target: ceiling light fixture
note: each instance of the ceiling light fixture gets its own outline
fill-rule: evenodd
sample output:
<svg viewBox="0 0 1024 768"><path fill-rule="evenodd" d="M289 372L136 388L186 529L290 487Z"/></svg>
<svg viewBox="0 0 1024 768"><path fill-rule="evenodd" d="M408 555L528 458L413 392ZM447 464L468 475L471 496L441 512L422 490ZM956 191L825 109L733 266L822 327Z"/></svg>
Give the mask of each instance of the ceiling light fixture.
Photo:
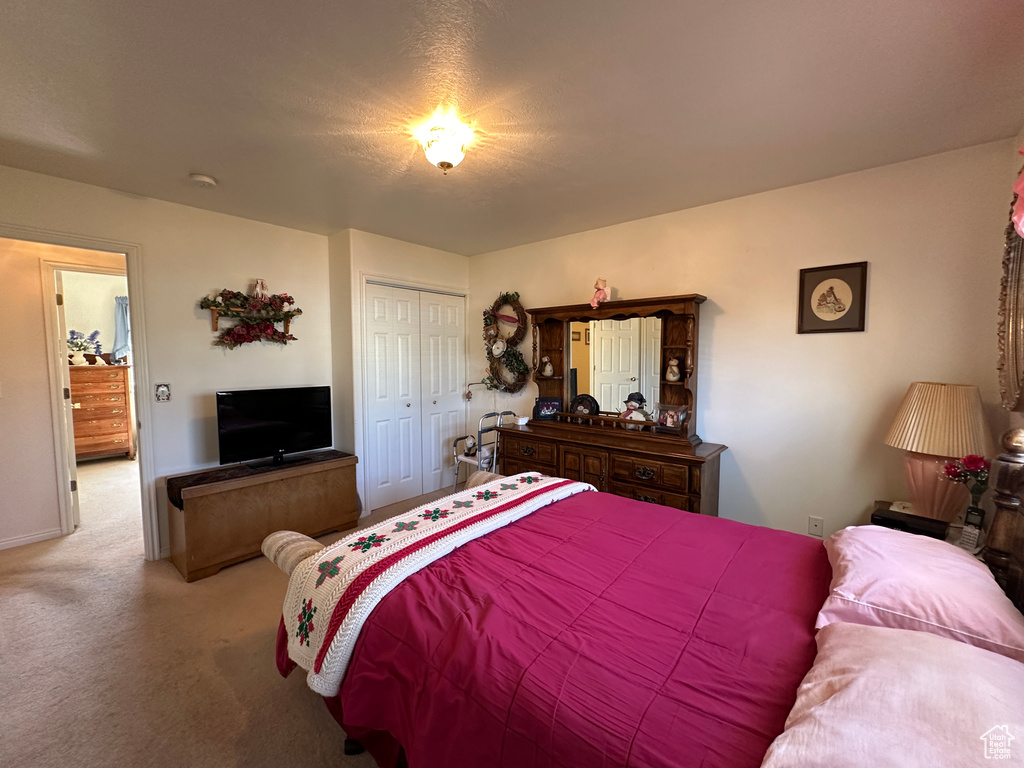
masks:
<svg viewBox="0 0 1024 768"><path fill-rule="evenodd" d="M413 137L421 143L428 161L440 168L445 174L460 163L464 157L466 148L472 141L475 135L472 127L460 121L454 108L439 105L431 117L411 130Z"/></svg>
<svg viewBox="0 0 1024 768"><path fill-rule="evenodd" d="M212 188L217 186L217 180L213 177L208 175L196 173L191 173L188 178L192 182L197 186L203 188Z"/></svg>

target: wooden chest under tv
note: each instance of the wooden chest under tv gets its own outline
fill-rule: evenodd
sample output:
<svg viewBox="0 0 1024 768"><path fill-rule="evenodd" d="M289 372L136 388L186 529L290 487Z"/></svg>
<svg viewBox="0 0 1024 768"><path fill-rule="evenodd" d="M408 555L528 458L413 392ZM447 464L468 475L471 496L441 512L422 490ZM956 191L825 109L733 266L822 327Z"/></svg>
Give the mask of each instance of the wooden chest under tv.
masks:
<svg viewBox="0 0 1024 768"><path fill-rule="evenodd" d="M70 366L71 394L76 458L88 458L126 454L131 460L135 458L134 434L129 393L129 366Z"/></svg>

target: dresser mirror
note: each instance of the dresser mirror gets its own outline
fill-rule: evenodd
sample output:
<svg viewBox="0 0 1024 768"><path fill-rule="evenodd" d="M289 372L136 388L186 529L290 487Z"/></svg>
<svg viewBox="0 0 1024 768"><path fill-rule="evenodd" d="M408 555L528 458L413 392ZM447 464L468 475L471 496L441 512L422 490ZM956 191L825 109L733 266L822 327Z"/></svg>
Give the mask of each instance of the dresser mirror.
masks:
<svg viewBox="0 0 1024 768"><path fill-rule="evenodd" d="M647 409L652 415L658 403L680 407L681 421L679 432L664 437L690 447L701 443L695 429L696 384L699 305L705 301L704 295L689 295L606 302L593 309L589 304L529 309L533 328L533 365L539 398L559 398L564 413L577 395L589 394L596 399L601 412L617 414L624 410L624 402L630 393L639 391L644 395Z"/></svg>
<svg viewBox="0 0 1024 768"><path fill-rule="evenodd" d="M646 410L652 413L660 395L661 375L661 342L662 320L658 317L618 319L571 323L569 401L574 400L578 394L589 394L597 400L601 411L607 413L620 413L629 394L636 392L642 393L646 400Z"/></svg>
<svg viewBox="0 0 1024 768"><path fill-rule="evenodd" d="M1000 390L1004 408L1010 411L1024 411L1024 270L1024 241L1016 231L1011 220L1006 229L999 313L1000 317L998 341L999 345L999 372Z"/></svg>

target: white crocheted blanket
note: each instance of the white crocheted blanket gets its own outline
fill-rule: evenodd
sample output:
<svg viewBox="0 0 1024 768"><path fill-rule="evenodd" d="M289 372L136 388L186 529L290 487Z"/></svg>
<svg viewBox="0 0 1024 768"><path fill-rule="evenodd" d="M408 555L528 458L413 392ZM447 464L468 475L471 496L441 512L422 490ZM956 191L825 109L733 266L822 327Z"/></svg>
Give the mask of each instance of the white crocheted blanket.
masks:
<svg viewBox="0 0 1024 768"><path fill-rule="evenodd" d="M362 625L378 602L403 579L469 541L519 519L541 507L580 492L594 490L593 485L530 473L502 478L468 489L361 530L331 545L300 563L291 574L283 610L290 659L307 671L309 688L324 696L337 695Z"/></svg>

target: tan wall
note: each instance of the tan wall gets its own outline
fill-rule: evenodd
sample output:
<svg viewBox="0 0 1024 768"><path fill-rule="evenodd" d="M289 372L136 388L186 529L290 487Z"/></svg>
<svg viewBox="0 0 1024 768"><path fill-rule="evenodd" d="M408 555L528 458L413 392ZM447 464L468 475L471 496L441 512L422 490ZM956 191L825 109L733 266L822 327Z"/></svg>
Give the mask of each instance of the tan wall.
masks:
<svg viewBox="0 0 1024 768"><path fill-rule="evenodd" d="M331 380L331 342L328 259L328 238L322 236L0 166L0 220L7 224L140 245L150 381L171 383L172 399L166 403L152 403L152 420L148 425L156 478L218 464L214 392L220 389L329 384ZM293 322L292 331L299 341L284 346L255 344L232 350L213 346L209 312L198 309L199 299L221 289L246 290L254 278L263 278L272 292L288 292L295 297L304 314ZM161 513L162 547L166 552L166 494L161 481L154 489ZM41 429L38 440L50 442L49 432ZM8 489L0 485L0 500ZM139 399L153 394L140 392Z"/></svg>
<svg viewBox="0 0 1024 768"><path fill-rule="evenodd" d="M53 246L0 238L0 270L5 298L4 325L0 373L0 549L60 535L56 457L53 437L54 425L51 403L51 390L62 386L62 382L50 380L46 349L42 260L115 268L124 267L124 257L120 255Z"/></svg>
<svg viewBox="0 0 1024 768"><path fill-rule="evenodd" d="M979 385L996 435L1008 421L998 396L996 324L1004 230L1010 196L1009 140L980 146L478 256L470 259L471 317L476 317L496 290L519 290L525 307L588 302L596 276L607 277L615 299L691 293L709 296L702 312L697 428L703 439L730 446L723 457L721 512L724 517L805 533L808 514L824 517L826 533L863 521L875 498L906 498L899 453L883 444L884 434L910 381L926 380ZM867 324L864 333L796 334L797 291L800 268L869 261ZM518 396L494 395L474 402L474 412L507 408L529 414L537 390L532 384ZM479 363L481 351L470 346L471 363Z"/></svg>

